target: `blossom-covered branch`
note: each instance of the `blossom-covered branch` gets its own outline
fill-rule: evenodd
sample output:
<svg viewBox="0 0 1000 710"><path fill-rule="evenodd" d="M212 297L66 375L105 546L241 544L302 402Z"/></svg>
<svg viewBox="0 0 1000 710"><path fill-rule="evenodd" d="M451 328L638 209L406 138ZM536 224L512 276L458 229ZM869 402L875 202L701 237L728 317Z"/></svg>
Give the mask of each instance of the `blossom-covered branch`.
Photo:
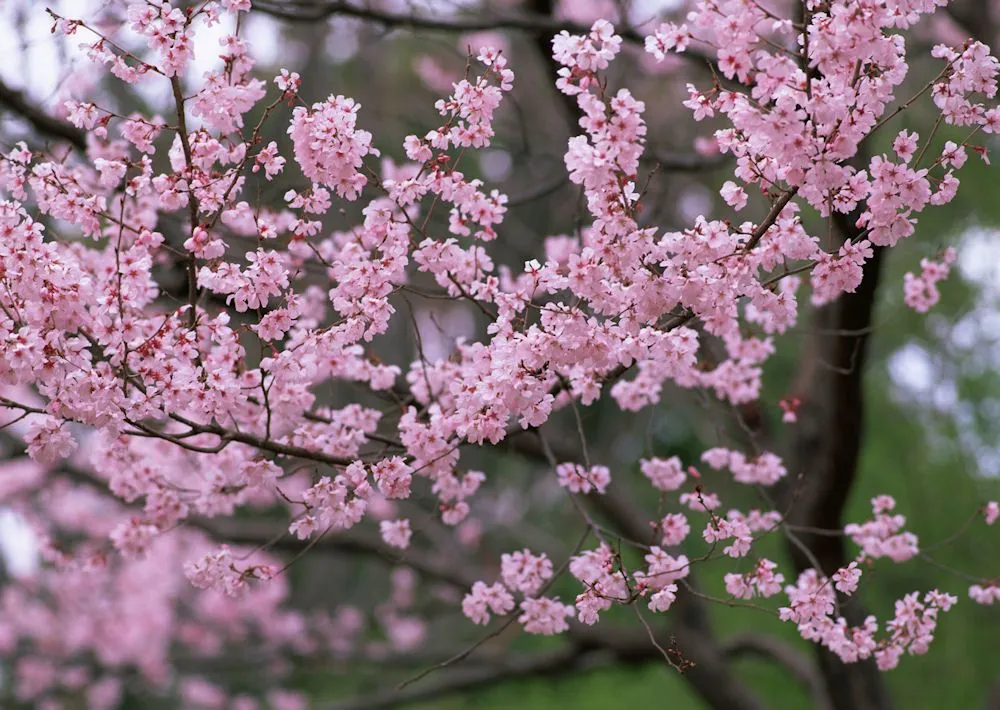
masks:
<svg viewBox="0 0 1000 710"><path fill-rule="evenodd" d="M85 685L91 707L114 708L128 673L192 706L237 702L204 677L173 682L176 650L205 655L258 638L268 657L373 658L416 651L434 625L451 629L464 650L418 676L424 687L358 701L375 708L518 677L578 671L601 652L617 662L657 661L682 673L713 709L756 710L762 705L729 668L734 648L714 636L707 610L714 603L764 614L817 645L829 702L838 710L883 706L878 674L927 649L958 596L934 588L908 592L887 619L861 613L857 597L877 560L917 564L923 551L891 495L875 496L869 521L842 519L857 471L863 407L861 382L882 258L915 231L918 214L952 201L970 152L989 160L979 135L1000 133L996 60L981 42L933 48L938 75L897 97L910 71L905 32L938 3L836 0L790 17L744 0L695 2L684 24L666 21L645 37L601 19L585 27L552 19L553 4L538 4L538 16L432 19L346 5L259 1L256 9L304 20L343 15L416 29L518 29L545 37L555 85L575 124L563 157L567 180L580 191L579 219L573 233L545 235L536 253L515 266L507 256L512 201L480 177L474 158L494 146L515 85L514 60L498 46L475 46L464 73L434 104L435 121L389 146L355 98L304 96L302 76L286 67L270 78L259 72L242 28L251 0L179 4L127 0L116 18L52 17L52 30L80 42L98 77L170 96L163 115L123 112L113 94L73 95L51 119L12 93L8 103L37 129L71 141L76 153L52 155L19 143L0 156L0 370L4 423L28 455L12 462L4 499L32 531L44 564L32 578L3 595L0 655L10 657L20 702L55 702ZM699 214L678 230L650 216L650 125L647 104L610 70L641 44L649 64L702 51L712 57L712 83L685 87L693 123L716 121L709 165L732 167L718 191L726 216ZM622 462L587 437L587 407L616 407L620 417L656 410L685 390L743 414L778 407L793 434L708 446L691 460L651 450ZM381 557L369 590L353 588L361 574L328 574L318 609L294 609L289 569L320 548ZM817 309L796 392L776 404L763 399L764 367L809 304ZM459 663L506 630L568 638L563 650L466 671ZM475 331L432 354L410 297L468 310ZM895 285L918 313L933 308L956 254L947 250ZM547 500L515 477L523 473L553 490L542 515L584 530L574 548L528 518ZM224 28L212 70L193 78L202 31ZM935 126L924 136L893 124L919 104L934 112ZM636 632L622 646L605 616L618 606L636 616ZM1000 599L1000 584L988 569L967 594L982 605ZM760 542L772 534L785 537L793 565L762 557ZM993 525L1000 516L995 502L984 502L975 524ZM510 450L532 461L501 469L496 458ZM868 155L873 135L888 132L886 153ZM289 173L296 175L273 201L261 197ZM757 494L758 507L735 506L741 488ZM552 444L555 430L572 432L573 446ZM941 125L965 136L938 144ZM284 695L274 705L293 709L303 698Z"/></svg>

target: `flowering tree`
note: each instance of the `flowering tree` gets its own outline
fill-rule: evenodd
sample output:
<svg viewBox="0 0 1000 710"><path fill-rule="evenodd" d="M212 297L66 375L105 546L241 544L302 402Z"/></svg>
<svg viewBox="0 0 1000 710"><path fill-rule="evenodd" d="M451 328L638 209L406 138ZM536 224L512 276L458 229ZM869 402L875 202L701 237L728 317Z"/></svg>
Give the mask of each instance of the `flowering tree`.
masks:
<svg viewBox="0 0 1000 710"><path fill-rule="evenodd" d="M927 650L953 604L1000 601L996 568L947 589L913 589L883 618L866 612L856 595L885 563L918 564L927 555L889 492L872 499L869 519L844 520L861 444L861 383L884 254L914 233L918 213L951 202L968 159L989 159L983 141L1000 131L995 60L982 41L932 45L908 57L914 27L944 3L931 0L835 0L798 4L700 0L683 16L640 31L620 16L574 25L542 3L517 15L413 15L341 3L232 0L180 3L122 0L95 19L50 12L52 31L82 45L96 75L117 82L116 92L74 90L47 110L6 86L0 97L31 132L0 159L0 363L4 441L12 457L2 468L3 502L30 525L44 560L38 571L6 580L0 624L6 703L35 707L117 708L128 691L178 699L184 707L307 708L306 696L280 688L294 663L410 658L423 672L348 707L382 707L518 677L574 672L597 662L658 662L683 675L709 707L743 710L763 705L730 669L735 653L761 653L790 669L822 708L888 708L880 674ZM241 30L248 12L297 21L346 15L384 25L441 31L504 29L535 35L575 133L565 146L563 176L579 193L582 218L573 234L548 234L528 257L514 260L504 244L512 201L465 166L499 139L494 128L518 82L519 62L500 46L472 47L466 72L434 105L439 120L381 149L377 121L345 95L307 95L294 66L262 77ZM660 412L685 391L717 403L722 439L690 460L659 451L623 457L593 446L586 415L607 401L625 418ZM647 155L647 142L663 137L614 65L625 60L670 82L691 75L683 104L690 120L714 125L688 156ZM716 187L728 210L672 231L658 220L656 181L662 174L721 165L728 174ZM720 640L707 621L713 603L769 615L817 646L815 665L768 636ZM301 605L294 574L330 552L369 560L361 567L337 563L326 574L368 580L364 597ZM809 309L800 377L784 399L762 397L764 366ZM920 314L934 308L956 252L947 247L891 288ZM432 315L452 306L474 316L474 331L434 353L411 299ZM508 629L565 639L548 650L510 656L487 647ZM210 662L252 654L268 681L244 692ZM524 510L559 521L565 536L545 536L526 515L493 515L505 489ZM149 90L170 95L162 115L127 110L122 96ZM525 479L510 468L528 468L560 493L544 502L527 500ZM1000 507L986 499L953 529L995 524ZM933 110L934 126L922 136L902 123L911 110ZM219 57L207 75L192 76L194 56ZM783 538L789 561L777 563L763 546ZM541 182L522 186L543 196L557 189ZM198 38L222 30L221 49ZM938 140L948 126L964 138Z"/></svg>

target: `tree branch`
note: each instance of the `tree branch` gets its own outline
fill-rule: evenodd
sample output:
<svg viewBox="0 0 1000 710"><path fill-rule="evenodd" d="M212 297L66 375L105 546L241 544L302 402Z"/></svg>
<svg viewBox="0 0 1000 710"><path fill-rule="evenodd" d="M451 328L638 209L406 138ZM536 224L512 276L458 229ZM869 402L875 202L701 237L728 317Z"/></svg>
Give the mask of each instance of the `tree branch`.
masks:
<svg viewBox="0 0 1000 710"><path fill-rule="evenodd" d="M0 105L10 112L22 118L41 134L57 139L67 141L80 151L84 151L86 147L86 140L84 132L67 122L52 116L33 104L24 97L23 93L12 88L0 80Z"/></svg>
<svg viewBox="0 0 1000 710"><path fill-rule="evenodd" d="M227 518L193 518L182 521L181 526L199 529L217 541L237 545L260 547L292 554L301 554L307 549L323 552L365 556L382 558L387 564L407 566L427 577L465 589L482 576L451 561L411 548L405 551L390 547L374 536L356 532L349 535L325 535L317 541L302 541L291 536L285 527L266 520ZM64 461L51 473L65 476L75 482L112 497L106 481L91 473ZM0 445L6 449L3 453L6 458L25 455L25 445L18 437L5 430L0 430Z"/></svg>
<svg viewBox="0 0 1000 710"><path fill-rule="evenodd" d="M998 680L992 687L988 694L985 702L983 706L983 710L1000 710L1000 680Z"/></svg>
<svg viewBox="0 0 1000 710"><path fill-rule="evenodd" d="M946 6L945 11L960 28L975 39L989 45L995 38L996 32L993 17L991 3L980 0L966 0L962 2L953 2Z"/></svg>
<svg viewBox="0 0 1000 710"><path fill-rule="evenodd" d="M333 0L326 2L307 2L303 0L258 0L254 3L253 10L284 20L294 22L320 22L336 16L347 17L382 25L389 28L451 32L459 33L492 30L510 30L550 36L566 31L572 34L589 34L590 25L560 20L552 16L536 12L512 14L477 14L473 16L438 17L409 13L402 13L351 4L345 0ZM640 46L645 42L645 36L634 27L620 26L615 31L626 41ZM698 62L715 64L715 59L703 51L689 47L685 52L677 55Z"/></svg>
<svg viewBox="0 0 1000 710"><path fill-rule="evenodd" d="M439 700L446 695L483 689L503 682L529 678L553 678L613 665L631 665L663 660L659 652L650 642L645 633L616 630L602 630L598 632L582 634L575 644L555 651L532 654L528 656L512 656L497 665L481 668L462 668L451 672L434 681L400 691L389 690L325 706L322 710L382 710L422 702Z"/></svg>
<svg viewBox="0 0 1000 710"><path fill-rule="evenodd" d="M715 170L733 161L733 155L726 153L720 153L704 156L693 153L678 153L666 151L659 151L652 149L643 157L643 161L651 162L659 166L662 170L669 172L697 172Z"/></svg>
<svg viewBox="0 0 1000 710"><path fill-rule="evenodd" d="M875 246L873 257L865 264L863 280L855 293L846 295L814 312L814 326L804 349L795 390L801 402L787 460L792 477L779 491L787 504L792 503L788 522L806 529L843 529L842 515L857 474L862 441L864 404L863 377L867 360L869 338L884 255L882 249ZM818 663L835 710L888 710L893 705L873 661L846 665L832 653L817 645ZM818 563L822 574L830 575L849 562L845 542L842 536L826 536L804 532L795 534L800 545L789 542L788 549L795 568L800 572ZM835 225L842 235L853 240L859 235L851 216L835 214ZM865 613L859 604L844 606L844 614L851 626L862 623Z"/></svg>
<svg viewBox="0 0 1000 710"><path fill-rule="evenodd" d="M765 657L785 667L800 682L809 690L813 703L814 710L833 710L833 706L827 693L823 678L816 667L791 646L773 637L749 634L727 638L722 644L723 653L730 658L755 655Z"/></svg>
<svg viewBox="0 0 1000 710"><path fill-rule="evenodd" d="M502 682L533 677L555 677L577 670L582 659L573 648L550 653L540 654L523 659L512 659L502 666L490 668L464 668L453 672L435 681L402 691L391 689L326 706L325 710L383 710L422 702L439 700L443 696L485 688Z"/></svg>
<svg viewBox="0 0 1000 710"><path fill-rule="evenodd" d="M590 26L577 23L562 21L538 12L513 14L478 14L474 16L437 17L408 13L402 13L351 4L343 0L332 0L328 2L303 2L299 0L259 0L253 5L254 10L285 20L296 22L317 22L336 16L353 18L394 28L456 32L469 32L489 30L515 30L538 34L555 35L564 30L572 34L588 34ZM617 30L626 40L642 44L644 38L633 29Z"/></svg>
<svg viewBox="0 0 1000 710"><path fill-rule="evenodd" d="M462 566L440 556L428 554L412 547L404 551L390 547L374 536L353 532L349 535L341 534L330 534L316 540L299 540L289 534L285 528L267 521L217 518L188 520L185 524L201 529L218 541L251 546L266 546L270 549L296 554L309 550L331 552L382 558L388 564L407 566L427 577L465 589L469 588L480 576Z"/></svg>

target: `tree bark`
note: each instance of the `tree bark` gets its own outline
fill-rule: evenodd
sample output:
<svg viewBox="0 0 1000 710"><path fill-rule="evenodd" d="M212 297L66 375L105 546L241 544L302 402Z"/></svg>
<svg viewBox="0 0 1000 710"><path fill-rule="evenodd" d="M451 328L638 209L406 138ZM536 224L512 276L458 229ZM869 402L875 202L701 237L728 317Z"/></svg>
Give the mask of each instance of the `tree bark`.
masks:
<svg viewBox="0 0 1000 710"><path fill-rule="evenodd" d="M803 353L795 390L801 402L787 459L791 479L783 488L784 505L790 506L788 522L795 526L831 530L843 529L843 513L856 478L863 434L864 414L863 380L878 286L884 258L883 250L875 246L873 258L864 266L864 278L857 291L815 311L811 335ZM846 665L828 650L817 645L818 663L835 710L890 710L893 706L874 661ZM821 573L829 575L850 562L844 538L805 532L795 534L801 545L789 541L788 548L797 573L819 564ZM843 613L851 625L860 625L866 614L856 603L846 606ZM837 225L844 237L857 238L852 218L840 214Z"/></svg>

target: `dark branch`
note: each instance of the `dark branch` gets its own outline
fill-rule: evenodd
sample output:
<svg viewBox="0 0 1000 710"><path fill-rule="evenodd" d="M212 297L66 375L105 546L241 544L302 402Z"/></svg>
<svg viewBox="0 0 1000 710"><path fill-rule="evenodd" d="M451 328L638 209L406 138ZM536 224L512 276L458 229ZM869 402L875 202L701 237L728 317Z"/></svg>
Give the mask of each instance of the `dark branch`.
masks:
<svg viewBox="0 0 1000 710"><path fill-rule="evenodd" d="M516 30L539 34L555 35L564 30L570 33L585 34L590 31L590 26L558 20L540 13L498 14L478 14L474 16L438 17L389 11L356 5L340 0L317 3L307 3L294 0L260 0L254 4L254 10L285 20L296 22L317 22L336 16L353 18L395 28L452 32L468 32L488 30ZM641 43L645 40L636 30L618 30L625 40Z"/></svg>
<svg viewBox="0 0 1000 710"><path fill-rule="evenodd" d="M316 541L302 541L291 536L283 525L271 521L255 519L217 518L213 519L197 518L183 521L182 525L203 531L219 542L243 546L260 547L295 555L310 551L366 556L384 560L387 564L407 566L427 577L462 588L469 588L480 576L462 566L443 558L413 548L403 551L390 547L376 537L355 531L350 534L328 534ZM64 461L53 473L112 497L106 482L92 473ZM9 431L0 430L0 445L5 449L2 453L5 459L25 455L25 444Z"/></svg>
<svg viewBox="0 0 1000 710"><path fill-rule="evenodd" d="M371 7L354 5L344 0L334 0L327 2L306 2L302 0L259 0L253 4L254 10L281 19L294 22L318 22L334 17L349 17L394 29L423 30L460 33L490 30L510 30L550 36L566 31L572 34L589 34L590 25L559 20L554 17L536 12L512 14L493 14L481 13L469 16L439 17L375 9ZM641 45L645 42L645 36L635 28L622 26L615 30L625 41ZM692 60L714 64L715 60L707 54L696 49L688 48L681 56Z"/></svg>
<svg viewBox="0 0 1000 710"><path fill-rule="evenodd" d="M30 102L25 98L22 92L15 90L0 80L0 106L28 122L33 128L43 135L69 142L77 149L83 151L86 147L86 140L84 132L69 123L52 116Z"/></svg>
<svg viewBox="0 0 1000 710"><path fill-rule="evenodd" d="M412 548L403 551L390 547L374 536L353 532L349 535L341 533L331 533L317 540L299 540L288 534L285 528L267 521L230 519L188 520L187 524L205 531L218 541L250 546L265 546L270 550L299 554L306 551L331 552L381 558L388 564L407 566L427 577L451 584L461 588L469 588L480 577L450 560Z"/></svg>
<svg viewBox="0 0 1000 710"><path fill-rule="evenodd" d="M643 160L657 164L663 170L669 172L698 172L720 168L733 160L731 155L722 153L706 156L690 153L686 154L652 150L644 156Z"/></svg>
<svg viewBox="0 0 1000 710"><path fill-rule="evenodd" d="M391 689L326 706L326 710L384 710L424 702L435 701L452 694L477 690L512 680L534 677L554 677L577 671L582 660L573 648L567 650L542 654L523 659L513 659L498 667L490 668L461 668L433 682L402 691Z"/></svg>
<svg viewBox="0 0 1000 710"><path fill-rule="evenodd" d="M866 369L869 339L884 255L882 249L875 246L873 258L865 265L863 281L855 292L815 311L812 333L804 348L795 389L802 403L787 459L792 478L783 489L784 505L792 504L788 522L812 530L843 529L843 512L857 476L862 441L864 405L863 376ZM819 665L835 710L887 710L893 705L873 661L847 665L829 651L817 646ZM800 572L818 563L821 573L829 575L850 562L843 537L804 533L797 534L798 544L787 545L795 567ZM855 239L859 236L852 217L837 213L834 224L843 237ZM853 603L842 610L850 625L859 625L864 619L863 607Z"/></svg>
<svg viewBox="0 0 1000 710"><path fill-rule="evenodd" d="M750 634L746 634L727 639L722 643L723 652L730 658L745 656L762 656L779 664L788 670L801 683L809 690L814 710L834 710L827 692L823 678L818 669L793 647L773 637Z"/></svg>
<svg viewBox="0 0 1000 710"><path fill-rule="evenodd" d="M381 710L429 701L437 701L450 694L480 690L503 682L528 678L553 678L617 664L626 665L662 661L659 651L651 644L645 633L617 632L603 631L593 634L584 634L576 644L556 651L533 654L529 656L512 656L491 667L457 669L432 682L402 690L387 690L367 696L328 705L323 710Z"/></svg>
<svg viewBox="0 0 1000 710"><path fill-rule="evenodd" d="M1000 680L997 680L994 684L987 696L985 704L983 706L983 710L1000 710Z"/></svg>
<svg viewBox="0 0 1000 710"><path fill-rule="evenodd" d="M945 10L950 17L966 32L978 41L989 44L995 39L996 26L993 20L991 3L980 0L965 0L961 2L953 2L948 5Z"/></svg>

